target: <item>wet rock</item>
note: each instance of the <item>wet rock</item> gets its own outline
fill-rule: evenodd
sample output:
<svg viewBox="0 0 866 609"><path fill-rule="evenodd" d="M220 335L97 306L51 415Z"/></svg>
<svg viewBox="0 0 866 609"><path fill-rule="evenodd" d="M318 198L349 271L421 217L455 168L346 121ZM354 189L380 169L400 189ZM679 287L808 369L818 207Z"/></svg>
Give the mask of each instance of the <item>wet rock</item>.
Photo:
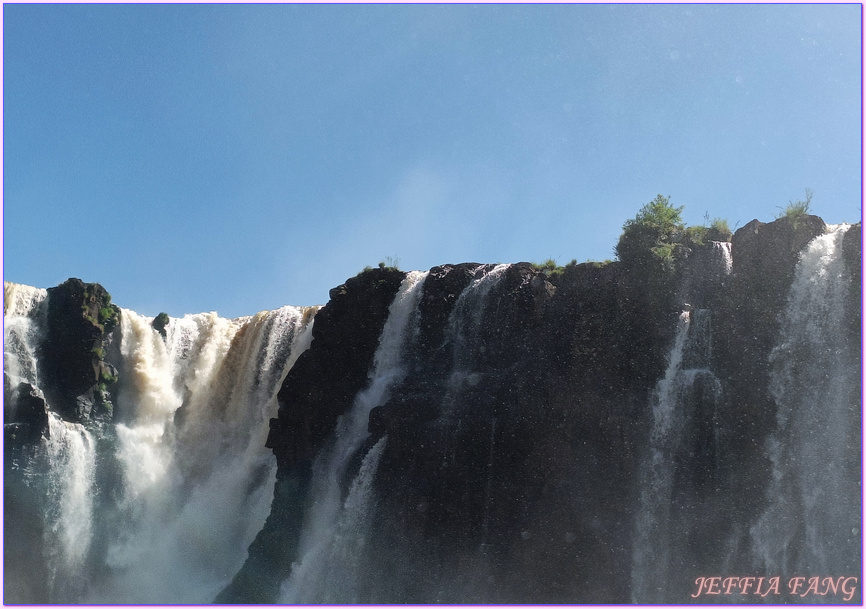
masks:
<svg viewBox="0 0 866 609"><path fill-rule="evenodd" d="M89 420L93 414L103 414L98 410L103 403L93 394L101 380L102 365L109 336L119 320L120 311L111 301L111 297L101 285L85 283L79 279L73 278L56 287L48 289L48 307L45 337L41 345L40 370L41 386L51 407L66 420L73 422L84 422Z"/></svg>
<svg viewBox="0 0 866 609"><path fill-rule="evenodd" d="M28 383L20 383L16 387L4 392L4 435L7 448L11 446L31 445L39 442L41 438L49 436L48 410L43 396L41 392ZM8 382L8 377L4 374L4 389Z"/></svg>

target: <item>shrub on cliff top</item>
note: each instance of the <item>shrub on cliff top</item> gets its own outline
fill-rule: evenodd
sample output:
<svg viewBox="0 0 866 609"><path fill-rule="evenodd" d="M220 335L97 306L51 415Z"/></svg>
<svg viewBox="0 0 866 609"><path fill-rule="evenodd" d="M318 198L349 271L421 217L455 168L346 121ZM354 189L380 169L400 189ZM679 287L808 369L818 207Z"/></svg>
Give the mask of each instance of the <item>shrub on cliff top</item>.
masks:
<svg viewBox="0 0 866 609"><path fill-rule="evenodd" d="M730 241L732 237L732 232L726 219L715 218L709 227L707 235L710 240L717 241Z"/></svg>
<svg viewBox="0 0 866 609"><path fill-rule="evenodd" d="M789 203L782 214L780 214L779 218L784 217L796 228L797 224L801 217L809 213L813 192L807 187L805 200L789 201Z"/></svg>
<svg viewBox="0 0 866 609"><path fill-rule="evenodd" d="M683 207L675 207L670 203L669 198L659 194L655 199L643 206L634 219L627 220L623 226L623 232L615 248L615 254L625 264L659 263L667 269L672 265L676 246L681 239L685 229L681 216Z"/></svg>

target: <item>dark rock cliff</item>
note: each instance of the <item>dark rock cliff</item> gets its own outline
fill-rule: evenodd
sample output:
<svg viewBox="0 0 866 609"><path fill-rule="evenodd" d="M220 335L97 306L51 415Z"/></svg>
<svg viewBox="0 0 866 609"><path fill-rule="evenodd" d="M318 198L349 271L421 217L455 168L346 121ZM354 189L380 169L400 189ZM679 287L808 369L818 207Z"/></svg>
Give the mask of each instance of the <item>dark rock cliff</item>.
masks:
<svg viewBox="0 0 866 609"><path fill-rule="evenodd" d="M47 402L62 420L100 430L96 435L99 445L108 444L97 464L95 502L103 502L112 487L117 490L105 476L114 463L111 427L106 425L113 417L111 395L118 378L117 370L104 360L120 316L120 309L111 303L111 295L100 285L71 278L62 284L48 290L44 332L36 347L39 389L26 382L13 387L4 371L4 534L4 576L10 598L26 599L30 602L52 602L50 569L41 558L47 552L56 551L49 547L43 548L44 526L43 518L45 483L52 465L50 456L40 449L42 439L51 437Z"/></svg>
<svg viewBox="0 0 866 609"><path fill-rule="evenodd" d="M279 467L271 513L263 528L250 547L248 560L229 586L215 600L219 603L276 603L280 583L288 574L298 541L310 479L312 459L333 430L338 417L350 407L355 396L364 386L391 302L406 273L391 268L367 270L330 291L330 301L316 314L311 348L303 353L289 372L278 395L280 407L277 419L271 419L267 444L275 453Z"/></svg>
<svg viewBox="0 0 866 609"><path fill-rule="evenodd" d="M724 570L736 574L754 569L751 529L773 500L766 492L777 467L768 448L779 429L780 397L772 389L773 355L784 329L787 299L803 249L826 228L821 218L806 215L764 223L754 220L733 234L731 243L703 242L695 232L678 235L670 259L639 258L545 269L532 264L448 264L432 268L416 292L399 376L364 417L369 434L337 471L341 502L349 495L373 446L382 447L370 478L368 519L362 545L354 548L352 603L628 603L647 580L664 602L689 603L696 578ZM114 415L111 396L128 372L113 334L120 312L102 286L72 279L48 291L38 343L38 386L4 374L5 484L19 490L5 493L5 572L10 598L62 600L81 597L81 590L52 591L45 521L38 512L51 485L31 485L32 477L46 476L51 464L34 449L51 433L87 429L94 441L93 530L119 530L114 506L121 504L124 481L117 454L115 423L123 423L123 411ZM316 314L311 343L289 371L278 392L279 410L266 439L279 467L269 517L251 545L245 564L215 600L220 603L273 603L282 600L280 587L306 553L301 543L306 520L318 507L317 483L323 459L337 443L335 429L361 392L375 385L374 360L392 304L416 276L391 268L368 269L330 291L330 302ZM846 364L860 361L862 232L858 223L839 242L845 263L844 344L838 348ZM684 411L675 434L657 430L660 388L675 367L668 361L678 343L682 359L676 405ZM860 423L858 396L846 385L845 442L854 447ZM87 564L107 565L109 544L104 535L91 541ZM844 452L845 476L860 478L860 448ZM634 574L641 543L651 548L642 581ZM649 514L657 529L641 537L640 521ZM152 325L164 338L168 317L160 314ZM689 324L689 343L678 342L685 319ZM98 568L87 577L112 577L109 569ZM173 421L182 429L183 406ZM660 485L658 469L671 473Z"/></svg>
<svg viewBox="0 0 866 609"><path fill-rule="evenodd" d="M711 368L723 387L721 404L698 387L694 414L676 455L674 498L683 512L672 523L685 531L672 564L685 591L708 564L722 565L731 531L742 531L762 508L769 465L761 449L774 426L775 406L768 393L768 360L800 251L825 228L820 218L805 215L795 223L785 218L766 224L754 220L733 235L733 273L708 266L721 245L689 244L669 282L651 286L642 271L618 263L573 265L551 276L526 263L511 265L481 303L476 326L455 345L455 306L469 283L493 270L493 265L446 265L431 269L418 307L419 323L407 360L408 374L387 402L369 413L369 437L360 455L385 434L389 438L375 477L376 510L367 551L378 558L362 567L360 598L375 602L628 602L634 523L639 504L639 460L647 458L651 423L650 395L664 372L679 313L684 309L706 309L712 328ZM312 459L365 382L389 304L403 275L396 272L366 272L331 292L332 299L316 318L313 343L289 374L280 393L280 412L267 443L276 453L280 470L271 516L253 545L245 568L217 599L221 602L275 602L295 555ZM846 236L845 253L852 271L852 293L859 297L859 224ZM851 307L851 333L860 328L859 308Z"/></svg>
<svg viewBox="0 0 866 609"><path fill-rule="evenodd" d="M72 278L58 286L48 289L48 307L46 336L41 346L40 371L47 399L64 419L73 422L86 422L92 417L111 417L112 409L107 392L117 379L117 371L104 360L111 333L118 323L120 312L119 308L111 303L111 297L101 285Z"/></svg>

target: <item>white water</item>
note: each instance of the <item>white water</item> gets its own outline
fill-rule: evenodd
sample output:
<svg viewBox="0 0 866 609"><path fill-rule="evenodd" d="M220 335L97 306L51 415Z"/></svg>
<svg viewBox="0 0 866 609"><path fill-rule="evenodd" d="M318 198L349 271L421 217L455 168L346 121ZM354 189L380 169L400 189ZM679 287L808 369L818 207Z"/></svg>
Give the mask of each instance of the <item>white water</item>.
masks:
<svg viewBox="0 0 866 609"><path fill-rule="evenodd" d="M675 445L675 433L671 433L675 422L677 385L681 367L683 353L690 325L690 312L683 312L680 316L674 344L668 356L668 364L665 375L657 384L652 401L653 421L650 442L650 458L648 470L643 472L641 490L640 507L637 519L632 572L632 601L638 603L645 603L664 597L670 549L666 541L673 472L672 455Z"/></svg>
<svg viewBox="0 0 866 609"><path fill-rule="evenodd" d="M230 581L246 558L247 548L268 516L277 466L265 445L269 418L277 415L276 395L293 361L310 345L314 308L287 307L231 321L210 313L169 320L165 339L151 327L152 319L123 309L111 352L121 377L114 396L115 424L92 429L63 421L51 411L48 437L30 451L17 456L6 466L21 469L20 483L32 487L41 498L44 557L49 581L33 585L45 587L54 602L125 603L208 603ZM45 326L48 291L10 283L4 284L4 369L14 385L23 380L37 387L37 347ZM107 478L96 485L100 470Z"/></svg>
<svg viewBox="0 0 866 609"><path fill-rule="evenodd" d="M733 265L732 260L732 244L729 242L711 241L715 252L716 251L721 262L722 270L723 274L727 275L731 274Z"/></svg>
<svg viewBox="0 0 866 609"><path fill-rule="evenodd" d="M31 461L22 455L8 466L26 468L25 483L32 485L45 484L39 491L44 497L44 504L36 508L42 511L43 529L42 543L45 548L48 579L47 586L52 593L73 589L75 581L81 578L92 539L92 523L95 445L92 435L80 425L64 422L52 412L48 418L48 436L41 439L36 454L44 458L45 474L35 458ZM4 283L4 373L9 376L12 388L23 382L30 383L43 398L39 385L37 365L37 347L42 336L47 308L47 290L13 283ZM4 404L5 409L14 409L15 404Z"/></svg>
<svg viewBox="0 0 866 609"><path fill-rule="evenodd" d="M124 493L119 506L121 526L112 532L105 562L113 572L103 585L90 591L89 602L162 603L208 603L231 579L246 558L246 549L267 518L277 468L269 451L264 447L269 417L277 415L276 394L290 367L310 342L312 311L293 307L228 321L211 312L169 320L165 340L151 326L152 319L124 309L121 320L122 379L117 399L117 456L123 469Z"/></svg>
<svg viewBox="0 0 866 609"><path fill-rule="evenodd" d="M95 459L95 449L93 437L80 425L63 421L52 413L49 417L49 438L43 440L48 458L48 501L43 542L48 553L49 586L53 589L66 585L82 576L85 562L92 538L93 494Z"/></svg>
<svg viewBox="0 0 866 609"><path fill-rule="evenodd" d="M709 369L712 348L711 315L707 309L681 312L673 346L668 355L668 364L664 377L657 383L652 399L653 418L650 439L650 456L641 473L641 489L640 504L636 524L632 571L632 600L636 603L664 602L669 597L668 580L677 546L682 540L683 532L677 524L679 514L672 512L677 472L675 465L676 457L690 439L686 433L700 403L700 396L694 395L698 378L710 385L715 401L720 397L721 385Z"/></svg>
<svg viewBox="0 0 866 609"><path fill-rule="evenodd" d="M467 379L475 367L476 351L473 342L477 337L484 314L484 304L490 292L511 265L507 264L499 264L485 274L475 279L463 290L455 303L449 319L449 336L454 342L453 348L454 358L452 381L452 385ZM482 264L474 270L476 274L485 268Z"/></svg>
<svg viewBox="0 0 866 609"><path fill-rule="evenodd" d="M859 571L860 485L855 472L859 472L860 417L859 408L860 375L854 354L860 346L850 343L844 314L850 279L841 252L842 240L849 225L830 226L827 233L814 239L803 254L797 267L782 325L780 341L771 354L771 393L777 405L777 429L768 440L767 450L773 465L773 478L766 492L770 506L750 531L755 566L775 575L816 574L831 576L854 574Z"/></svg>
<svg viewBox="0 0 866 609"><path fill-rule="evenodd" d="M306 517L299 544L299 560L293 564L291 574L281 588L281 602L290 604L301 603L346 603L359 602L357 573L369 521L372 484L386 438L382 438L366 455L345 500L341 491L341 482L347 474L347 465L369 435L367 429L370 410L387 402L390 390L405 377L404 354L417 326L417 309L428 272L413 271L407 274L391 304L374 359L369 386L357 395L350 410L338 419L334 443L329 449L323 450L314 462L310 505L315 506Z"/></svg>
<svg viewBox="0 0 866 609"><path fill-rule="evenodd" d="M10 378L13 389L19 382L26 382L38 388L38 378L35 353L47 308L47 290L13 283L4 282L4 371Z"/></svg>

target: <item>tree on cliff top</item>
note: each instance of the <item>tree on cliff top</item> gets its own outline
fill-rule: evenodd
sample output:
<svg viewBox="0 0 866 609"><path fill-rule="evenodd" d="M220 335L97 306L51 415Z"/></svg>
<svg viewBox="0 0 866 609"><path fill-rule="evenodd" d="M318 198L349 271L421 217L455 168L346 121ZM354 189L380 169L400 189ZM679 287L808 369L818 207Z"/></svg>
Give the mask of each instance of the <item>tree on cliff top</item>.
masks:
<svg viewBox="0 0 866 609"><path fill-rule="evenodd" d="M620 260L627 265L656 262L665 267L670 267L673 263L674 249L685 229L681 216L683 207L673 207L668 198L660 194L651 201L642 207L634 219L627 220L623 226L623 232L615 248L615 253Z"/></svg>

